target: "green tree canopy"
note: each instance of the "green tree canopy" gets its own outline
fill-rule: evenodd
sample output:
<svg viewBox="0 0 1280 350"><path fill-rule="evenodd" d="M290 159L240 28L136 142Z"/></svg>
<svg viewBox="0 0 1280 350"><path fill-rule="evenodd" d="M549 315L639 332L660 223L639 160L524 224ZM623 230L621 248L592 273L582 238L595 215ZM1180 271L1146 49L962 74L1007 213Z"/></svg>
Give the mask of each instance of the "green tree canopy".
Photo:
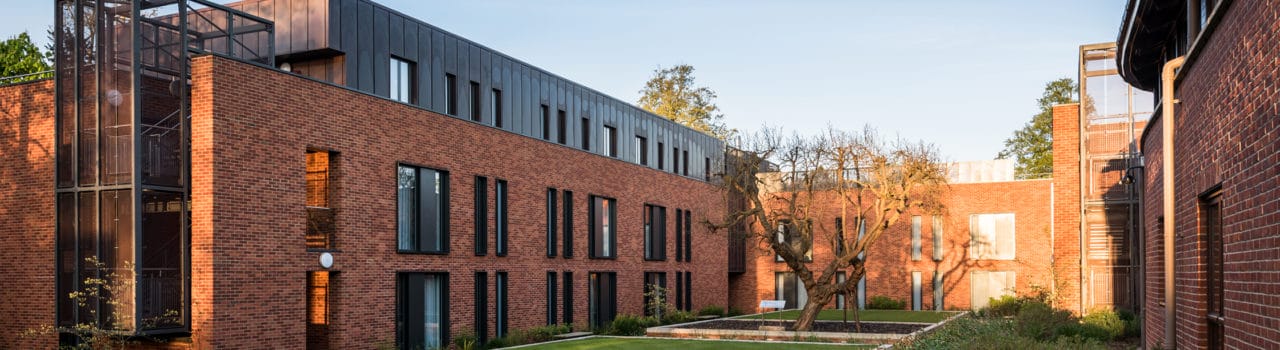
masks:
<svg viewBox="0 0 1280 350"><path fill-rule="evenodd" d="M1016 162L1015 170L1018 176L1029 178L1050 177L1053 171L1052 136L1053 125L1052 106L1059 104L1076 103L1077 84L1070 78L1062 78L1046 84L1042 95L1037 101L1040 111L1026 124L1020 129L1015 131L1014 135L1004 141L1005 148L997 154L997 159L1004 159L1013 158Z"/></svg>
<svg viewBox="0 0 1280 350"><path fill-rule="evenodd" d="M726 139L737 131L726 126L723 116L714 101L717 95L711 88L695 86L694 69L691 65L683 64L664 69L660 67L654 71L654 75L640 92L641 96L637 104L643 109L697 130L708 133L720 139Z"/></svg>
<svg viewBox="0 0 1280 350"><path fill-rule="evenodd" d="M41 51L39 47L33 43L27 33L24 32L0 42L0 77L7 77L35 73L52 70L52 67L48 61L48 54ZM17 80L19 81L32 80L38 77L32 77L28 79Z"/></svg>

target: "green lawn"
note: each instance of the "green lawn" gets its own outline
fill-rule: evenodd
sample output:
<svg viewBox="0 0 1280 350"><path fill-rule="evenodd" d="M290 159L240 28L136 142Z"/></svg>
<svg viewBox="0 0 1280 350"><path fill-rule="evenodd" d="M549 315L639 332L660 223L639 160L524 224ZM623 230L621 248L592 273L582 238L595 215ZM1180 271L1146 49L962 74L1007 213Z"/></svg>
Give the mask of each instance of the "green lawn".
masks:
<svg viewBox="0 0 1280 350"><path fill-rule="evenodd" d="M636 349L678 349L682 350L723 349L743 349L750 350L761 349L836 350L870 349L874 347L859 345L843 345L833 344L829 345L807 344L726 341L653 338L628 338L594 337L588 339L549 343L523 348L532 350L553 349L583 349L623 350Z"/></svg>
<svg viewBox="0 0 1280 350"><path fill-rule="evenodd" d="M861 310L859 314L862 321L908 322L936 323L956 314L958 312L942 311L875 310ZM837 321L843 320L843 310L822 310L819 315L818 320ZM799 314L800 310L781 311L783 319L794 320ZM765 313L765 319L779 319L778 312ZM741 316L740 319L759 319L759 315L752 316ZM852 310L849 315L849 320L853 319Z"/></svg>

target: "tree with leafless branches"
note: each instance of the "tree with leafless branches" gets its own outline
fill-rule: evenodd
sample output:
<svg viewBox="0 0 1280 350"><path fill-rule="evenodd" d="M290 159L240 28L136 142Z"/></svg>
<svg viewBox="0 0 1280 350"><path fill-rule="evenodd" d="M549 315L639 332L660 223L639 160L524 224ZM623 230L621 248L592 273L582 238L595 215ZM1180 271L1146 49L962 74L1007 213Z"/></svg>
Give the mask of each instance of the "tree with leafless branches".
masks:
<svg viewBox="0 0 1280 350"><path fill-rule="evenodd" d="M808 297L794 326L795 330L810 330L819 312L837 295L849 295L865 273L865 251L906 213L917 211L938 213L943 210L940 198L946 187L946 170L935 146L923 142L883 138L871 127L853 133L829 127L818 135L787 134L778 128L768 128L730 140L731 152L719 182L730 203L739 203L736 208L730 208L724 221L710 224L714 229L737 227L746 240L777 256L802 282ZM834 257L819 264L812 263L812 247L814 241L830 243ZM849 278L839 283L836 276L847 271ZM822 227L822 223L837 222L841 227ZM828 217L834 212L839 219Z"/></svg>

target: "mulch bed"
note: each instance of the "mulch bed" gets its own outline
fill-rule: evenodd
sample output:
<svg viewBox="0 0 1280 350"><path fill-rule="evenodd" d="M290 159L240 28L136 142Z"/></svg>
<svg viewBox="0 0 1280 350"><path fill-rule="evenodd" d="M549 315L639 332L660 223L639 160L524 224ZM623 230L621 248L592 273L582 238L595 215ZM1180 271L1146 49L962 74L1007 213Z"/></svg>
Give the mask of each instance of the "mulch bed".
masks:
<svg viewBox="0 0 1280 350"><path fill-rule="evenodd" d="M752 330L759 330L759 326L785 326L787 330L791 330L795 321L786 321L768 320L764 321L740 319L727 319L680 326L675 328L698 329ZM862 322L862 333L903 334L908 334L928 326L923 324L909 324L866 322ZM856 332L855 323L851 322L847 324L837 321L816 321L811 331L820 332Z"/></svg>

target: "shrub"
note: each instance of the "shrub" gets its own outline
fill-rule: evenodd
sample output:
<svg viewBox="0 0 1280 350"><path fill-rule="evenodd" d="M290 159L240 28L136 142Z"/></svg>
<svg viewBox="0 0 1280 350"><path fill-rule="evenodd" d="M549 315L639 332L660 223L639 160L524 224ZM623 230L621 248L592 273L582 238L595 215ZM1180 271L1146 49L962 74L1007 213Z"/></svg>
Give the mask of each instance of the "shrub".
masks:
<svg viewBox="0 0 1280 350"><path fill-rule="evenodd" d="M1056 309L1045 303L1037 301L1025 301L1021 306L1015 320L1015 330L1018 335L1040 341L1051 340L1063 331L1059 329L1076 322L1069 311Z"/></svg>
<svg viewBox="0 0 1280 350"><path fill-rule="evenodd" d="M543 342L553 340L554 336L561 334L569 333L569 325L558 325L543 326L531 328L523 332L524 336L524 341L527 343Z"/></svg>
<svg viewBox="0 0 1280 350"><path fill-rule="evenodd" d="M1098 309L1087 314L1081 318L1081 323L1084 328L1093 328L1088 331L1092 338L1107 341L1121 338L1125 335L1128 327L1128 322L1122 319L1120 314L1113 310L1109 309ZM1098 339L1094 336L1102 336Z"/></svg>
<svg viewBox="0 0 1280 350"><path fill-rule="evenodd" d="M453 343L458 350L471 350L477 347L478 338L472 330L468 329L462 329L452 336Z"/></svg>
<svg viewBox="0 0 1280 350"><path fill-rule="evenodd" d="M1020 298L1009 295L1005 295L999 298L991 298L987 307L980 312L986 316L999 317L1013 316L1017 315L1025 299Z"/></svg>
<svg viewBox="0 0 1280 350"><path fill-rule="evenodd" d="M725 316L725 309L722 307L714 305L708 305L697 311L697 316L709 316L707 315L716 316Z"/></svg>
<svg viewBox="0 0 1280 350"><path fill-rule="evenodd" d="M696 320L696 318L692 313L683 311L673 310L662 316L661 323L664 325L671 324L690 322Z"/></svg>
<svg viewBox="0 0 1280 350"><path fill-rule="evenodd" d="M905 301L899 300L884 296L873 296L868 299L866 303L866 309L891 310L900 310L905 309L906 303Z"/></svg>
<svg viewBox="0 0 1280 350"><path fill-rule="evenodd" d="M657 325L657 321L651 317L635 316L633 315L621 314L616 316L605 332L607 335L633 336L642 336L646 334L646 329Z"/></svg>
<svg viewBox="0 0 1280 350"><path fill-rule="evenodd" d="M741 310L735 307L730 307L727 311L725 315L727 317L731 317L744 315L745 313Z"/></svg>

